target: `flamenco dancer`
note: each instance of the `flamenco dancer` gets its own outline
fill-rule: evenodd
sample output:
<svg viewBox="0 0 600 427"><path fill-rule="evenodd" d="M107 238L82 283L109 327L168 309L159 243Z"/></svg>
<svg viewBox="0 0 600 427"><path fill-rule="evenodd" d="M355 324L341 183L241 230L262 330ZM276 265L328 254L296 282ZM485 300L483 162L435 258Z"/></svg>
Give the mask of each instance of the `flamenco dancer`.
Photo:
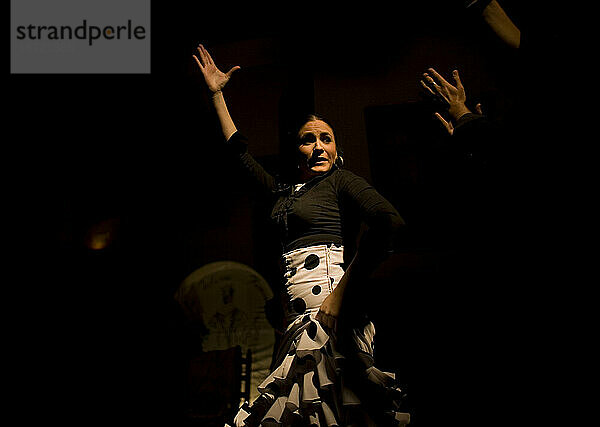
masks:
<svg viewBox="0 0 600 427"><path fill-rule="evenodd" d="M401 392L394 375L380 370L374 366L373 352L374 326L354 303L369 275L388 254L394 237L404 225L404 221L395 208L362 178L342 168L343 162L333 129L326 121L314 115L307 117L299 126L290 142L295 163L289 172L291 179L281 179L268 173L248 152L246 139L237 129L228 111L222 90L238 67L233 67L226 74L220 71L205 48L200 44L194 56L209 90L228 148L239 157L240 163L273 200L271 218L278 226L282 249L280 264L284 287L281 293L285 323L285 330L274 359L272 373L257 387L261 395L250 405L245 402L233 420L234 426L261 426L272 425L295 426L397 426L409 423L409 414L399 412ZM344 263L344 241L352 236L345 235L343 217L348 214L357 214L368 225L350 262Z"/></svg>

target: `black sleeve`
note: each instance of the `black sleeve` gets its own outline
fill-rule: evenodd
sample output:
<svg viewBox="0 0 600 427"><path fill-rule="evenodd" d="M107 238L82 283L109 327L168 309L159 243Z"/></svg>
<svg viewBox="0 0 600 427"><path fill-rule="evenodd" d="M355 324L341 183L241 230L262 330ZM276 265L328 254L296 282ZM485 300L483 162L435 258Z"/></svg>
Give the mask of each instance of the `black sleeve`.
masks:
<svg viewBox="0 0 600 427"><path fill-rule="evenodd" d="M464 163L470 167L474 167L478 169L488 167L490 162L494 160L494 156L498 155L498 149L500 137L500 129L489 120L486 116L472 113L468 113L459 118L455 125L454 133L450 140L455 158Z"/></svg>
<svg viewBox="0 0 600 427"><path fill-rule="evenodd" d="M437 161L432 197L434 205L429 207L434 213L435 222L432 229L437 229L436 236L444 245L448 244L452 247L459 245L474 247L475 243L489 234L489 224L496 224L503 219L497 217L498 202L502 199L509 176L515 172L507 167L506 139L500 126L492 122L482 115L470 113L463 116L456 122L453 135L446 138L448 149Z"/></svg>
<svg viewBox="0 0 600 427"><path fill-rule="evenodd" d="M340 174L340 183L339 190L342 196L350 203L351 207L358 209L361 218L366 224L368 228L361 238L357 250L353 265L353 273L360 277L365 277L371 274L380 263L385 260L393 249L393 243L399 231L403 229L405 222L396 209L364 179L348 171L342 170Z"/></svg>
<svg viewBox="0 0 600 427"><path fill-rule="evenodd" d="M247 139L244 135L237 131L226 141L226 147L233 155L238 157L242 167L255 182L261 190L269 194L273 192L275 188L275 178L261 166L248 151L247 146Z"/></svg>

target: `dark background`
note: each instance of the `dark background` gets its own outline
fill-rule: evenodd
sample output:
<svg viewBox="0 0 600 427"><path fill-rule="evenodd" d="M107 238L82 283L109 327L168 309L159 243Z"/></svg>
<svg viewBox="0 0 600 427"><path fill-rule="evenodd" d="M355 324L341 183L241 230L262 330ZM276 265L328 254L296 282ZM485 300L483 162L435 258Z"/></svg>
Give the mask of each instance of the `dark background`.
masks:
<svg viewBox="0 0 600 427"><path fill-rule="evenodd" d="M6 152L8 233L16 238L9 262L19 273L10 280L9 317L18 381L15 393L24 404L20 418L60 419L66 425L92 425L115 421L131 425L177 425L183 421L185 366L190 347L172 294L190 272L211 261L232 260L251 265L271 283L277 283L263 207L225 157L219 129L192 56L197 43L204 43L222 71L241 65L224 92L237 127L250 138L252 154L274 171L281 127L290 113L311 108L329 119L344 147L347 168L369 180L394 203L406 220L427 229L427 210L436 206L419 194L423 151L445 136L419 94L421 73L431 65L445 76L458 67L470 107L481 101L485 112L506 131L506 210L504 239L487 242L503 260L482 276L466 262L446 273L433 236L418 232L399 244L394 255L375 273L366 300L378 329L377 363L384 369L396 370L409 395L408 405L415 426L508 424L519 397L537 395L538 346L549 333L545 309L539 310L539 302L549 298L546 278L557 265L548 266L548 255L560 250L561 231L551 224L560 211L550 196L556 194L556 169L544 161L561 153L561 128L544 126L557 98L545 92L564 65L565 43L560 30L560 15L546 6L504 0L501 4L522 31L525 43L518 51L505 47L478 16L463 11L461 2L438 2L408 6L374 2L330 6L288 3L273 6L163 2L152 4L152 73L148 75L9 75ZM104 250L89 249L89 232L99 224L107 225L112 240ZM487 231L497 239L497 221Z"/></svg>

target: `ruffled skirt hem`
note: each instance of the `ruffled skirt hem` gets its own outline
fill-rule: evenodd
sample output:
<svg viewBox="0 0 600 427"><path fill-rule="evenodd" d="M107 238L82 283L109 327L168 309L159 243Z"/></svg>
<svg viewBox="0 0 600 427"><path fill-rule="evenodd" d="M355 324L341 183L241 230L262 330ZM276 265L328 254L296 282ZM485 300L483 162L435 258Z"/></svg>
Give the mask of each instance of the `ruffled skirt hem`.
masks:
<svg viewBox="0 0 600 427"><path fill-rule="evenodd" d="M394 373L384 372L373 366L372 343L368 341L375 333L371 322L362 329L353 329L348 342L344 342L344 354L338 351L336 334L328 334L318 321L307 315L297 321L284 335L274 370L257 388L261 395L249 406L246 402L240 409L233 422L236 427L245 426L401 426L410 423L410 414L399 411L401 395Z"/></svg>

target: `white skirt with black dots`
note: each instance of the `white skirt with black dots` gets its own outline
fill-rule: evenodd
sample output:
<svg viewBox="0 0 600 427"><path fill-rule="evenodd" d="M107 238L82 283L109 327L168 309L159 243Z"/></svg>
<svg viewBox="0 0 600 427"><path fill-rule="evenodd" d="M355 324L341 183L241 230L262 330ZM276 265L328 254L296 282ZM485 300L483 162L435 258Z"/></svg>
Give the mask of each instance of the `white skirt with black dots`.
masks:
<svg viewBox="0 0 600 427"><path fill-rule="evenodd" d="M289 329L294 323L301 322L303 317L308 315L314 318L324 300L336 287L344 273L343 264L343 247L337 247L333 245L319 245L294 250L282 255L284 285L287 296L287 303L284 307L285 322Z"/></svg>
<svg viewBox="0 0 600 427"><path fill-rule="evenodd" d="M323 327L315 318L323 301L335 288L344 274L343 247L332 245L318 245L290 251L282 256L286 299L284 311L287 328L279 346L272 373L257 387L261 394L251 405L244 403L233 421L236 426L400 426L409 423L409 414L399 411L401 393L393 373L383 372L374 366L373 349L375 330L373 323L367 320L361 324L336 333Z"/></svg>

